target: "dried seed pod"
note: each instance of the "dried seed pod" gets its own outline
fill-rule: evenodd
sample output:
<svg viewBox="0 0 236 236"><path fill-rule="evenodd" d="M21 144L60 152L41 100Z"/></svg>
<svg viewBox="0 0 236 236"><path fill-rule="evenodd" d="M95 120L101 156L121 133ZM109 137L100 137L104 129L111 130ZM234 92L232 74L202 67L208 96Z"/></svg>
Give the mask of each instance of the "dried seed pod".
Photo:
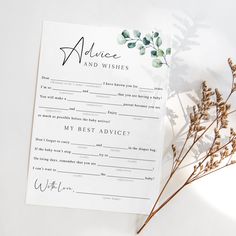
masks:
<svg viewBox="0 0 236 236"><path fill-rule="evenodd" d="M177 153L176 149L176 145L172 144L172 146L173 156L176 157Z"/></svg>

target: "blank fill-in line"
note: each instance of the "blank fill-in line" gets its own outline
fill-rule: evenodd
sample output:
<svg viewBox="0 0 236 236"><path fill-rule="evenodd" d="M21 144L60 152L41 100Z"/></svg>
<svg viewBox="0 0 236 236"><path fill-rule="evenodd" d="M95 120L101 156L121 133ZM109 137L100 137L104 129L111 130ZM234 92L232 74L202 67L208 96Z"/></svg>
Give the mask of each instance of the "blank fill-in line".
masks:
<svg viewBox="0 0 236 236"><path fill-rule="evenodd" d="M129 167L116 166L106 165L97 165L103 167L119 168L126 169L137 170L152 171L154 170L152 169L139 168Z"/></svg>
<svg viewBox="0 0 236 236"><path fill-rule="evenodd" d="M77 102L86 103L94 104L107 105L120 106L124 106L122 104L118 104L106 103L97 102L85 101L74 100L70 100L68 99L67 101Z"/></svg>
<svg viewBox="0 0 236 236"><path fill-rule="evenodd" d="M117 176L107 175L107 177L118 178L128 179L139 180L144 180L144 178L137 178L133 177L121 176Z"/></svg>
<svg viewBox="0 0 236 236"><path fill-rule="evenodd" d="M82 91L75 90L71 90L59 89L53 89L53 90L67 92L74 92L81 93Z"/></svg>
<svg viewBox="0 0 236 236"><path fill-rule="evenodd" d="M92 154L78 153L73 153L71 154L76 155L89 156L100 156L98 155Z"/></svg>
<svg viewBox="0 0 236 236"><path fill-rule="evenodd" d="M107 148L116 149L127 150L128 148L119 147L109 146L104 146L102 147Z"/></svg>
<svg viewBox="0 0 236 236"><path fill-rule="evenodd" d="M49 109L62 110L69 110L65 108L60 108L50 107L39 106L39 108Z"/></svg>
<svg viewBox="0 0 236 236"><path fill-rule="evenodd" d="M123 159L132 160L145 161L150 162L154 162L157 160L150 159L146 159L132 158L124 157L112 156L108 156L111 158Z"/></svg>
<svg viewBox="0 0 236 236"><path fill-rule="evenodd" d="M89 84L85 84L86 87L99 88L101 88L101 85L97 85Z"/></svg>
<svg viewBox="0 0 236 236"><path fill-rule="evenodd" d="M90 92L90 94L100 95L113 96L117 96L117 94L101 93L94 92Z"/></svg>
<svg viewBox="0 0 236 236"><path fill-rule="evenodd" d="M139 89L146 90L154 90L154 88L151 88L139 87Z"/></svg>
<svg viewBox="0 0 236 236"><path fill-rule="evenodd" d="M96 176L100 176L100 174L84 173L74 172L61 171L57 171L57 172L62 173L72 174L83 175L87 175Z"/></svg>
<svg viewBox="0 0 236 236"><path fill-rule="evenodd" d="M95 147L96 145L85 144L71 143L71 145L84 146Z"/></svg>
<svg viewBox="0 0 236 236"><path fill-rule="evenodd" d="M135 196L127 196L121 195L105 194L99 193L83 192L77 192L75 193L82 194L92 195L99 196L103 196L114 197L127 198L134 199L145 200L149 200L150 198L139 197Z"/></svg>
<svg viewBox="0 0 236 236"><path fill-rule="evenodd" d="M144 90L140 89L139 91L145 93L154 93L154 90Z"/></svg>
<svg viewBox="0 0 236 236"><path fill-rule="evenodd" d="M93 113L102 114L106 114L106 112L90 111L82 110L75 110L78 112L82 112Z"/></svg>
<svg viewBox="0 0 236 236"><path fill-rule="evenodd" d="M75 83L86 84L99 85L103 85L100 83L96 83L88 82L76 81L66 80L54 79L50 79L53 81L69 82Z"/></svg>
<svg viewBox="0 0 236 236"><path fill-rule="evenodd" d="M140 118L144 118L155 119L159 119L159 117L155 117L147 116L138 115L124 114L118 114L121 116L127 116Z"/></svg>

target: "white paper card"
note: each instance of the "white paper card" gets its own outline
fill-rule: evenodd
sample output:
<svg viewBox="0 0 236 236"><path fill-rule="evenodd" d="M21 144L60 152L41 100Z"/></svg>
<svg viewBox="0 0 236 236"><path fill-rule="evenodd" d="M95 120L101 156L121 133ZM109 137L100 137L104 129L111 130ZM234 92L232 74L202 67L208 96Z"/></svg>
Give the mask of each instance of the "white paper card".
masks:
<svg viewBox="0 0 236 236"><path fill-rule="evenodd" d="M159 185L163 138L163 127L168 76L169 49L166 51L170 43L168 37L149 31L134 32L116 28L94 27L79 25L49 22L45 22L43 28L38 76L36 92L28 178L27 203L31 204L102 210L143 214L148 214L158 192ZM150 34L143 39L146 33Z"/></svg>

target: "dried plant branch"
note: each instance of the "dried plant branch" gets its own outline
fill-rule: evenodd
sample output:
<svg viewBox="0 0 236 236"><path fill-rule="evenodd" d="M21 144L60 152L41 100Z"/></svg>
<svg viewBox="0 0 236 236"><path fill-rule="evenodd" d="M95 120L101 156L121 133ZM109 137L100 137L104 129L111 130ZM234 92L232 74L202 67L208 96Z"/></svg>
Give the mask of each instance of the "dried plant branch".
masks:
<svg viewBox="0 0 236 236"><path fill-rule="evenodd" d="M215 172L230 166L236 163L235 152L236 154L236 133L234 129L229 127L229 123L228 116L235 112L236 110L231 110L231 106L228 102L232 95L232 94L236 92L236 64L233 64L232 59L227 59L232 73L232 83L230 91L225 100L218 89L213 90L207 86L205 80L202 84L202 96L200 102L194 106L189 116L189 126L185 140L178 153L177 148L174 144L172 145L173 157L172 167L170 173L170 174L160 192L148 216L143 224L137 232L137 234L141 232L151 219L179 193L183 188L196 181ZM205 153L201 153L201 156L193 166L193 168L188 177L181 186L157 207L163 194L168 186L174 175L180 168L182 163L186 160L195 145L204 138L206 133L210 132L212 129L214 130L212 143ZM228 132L227 136L228 140L227 142L223 142L224 133ZM215 114L213 119L211 115L212 110ZM190 143L189 147L186 150L186 146Z"/></svg>

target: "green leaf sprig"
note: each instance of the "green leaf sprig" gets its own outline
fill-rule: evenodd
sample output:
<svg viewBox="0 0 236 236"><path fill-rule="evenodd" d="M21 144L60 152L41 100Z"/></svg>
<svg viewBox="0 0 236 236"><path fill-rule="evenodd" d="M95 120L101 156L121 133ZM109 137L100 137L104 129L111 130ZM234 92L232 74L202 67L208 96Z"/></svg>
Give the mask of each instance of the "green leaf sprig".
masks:
<svg viewBox="0 0 236 236"><path fill-rule="evenodd" d="M160 68L163 64L169 67L169 65L166 58L171 54L171 48L167 48L165 51L162 47L161 49L162 44L162 40L158 32L153 31L152 33L148 33L143 37L141 37L141 32L137 30L133 30L133 37L131 37L129 31L125 30L118 36L117 40L119 44L124 45L122 44L127 44L128 49L129 48L134 48L136 47L139 51L139 55L144 55L149 47L151 49L150 53L152 58L153 58L152 62L152 66L156 68Z"/></svg>

